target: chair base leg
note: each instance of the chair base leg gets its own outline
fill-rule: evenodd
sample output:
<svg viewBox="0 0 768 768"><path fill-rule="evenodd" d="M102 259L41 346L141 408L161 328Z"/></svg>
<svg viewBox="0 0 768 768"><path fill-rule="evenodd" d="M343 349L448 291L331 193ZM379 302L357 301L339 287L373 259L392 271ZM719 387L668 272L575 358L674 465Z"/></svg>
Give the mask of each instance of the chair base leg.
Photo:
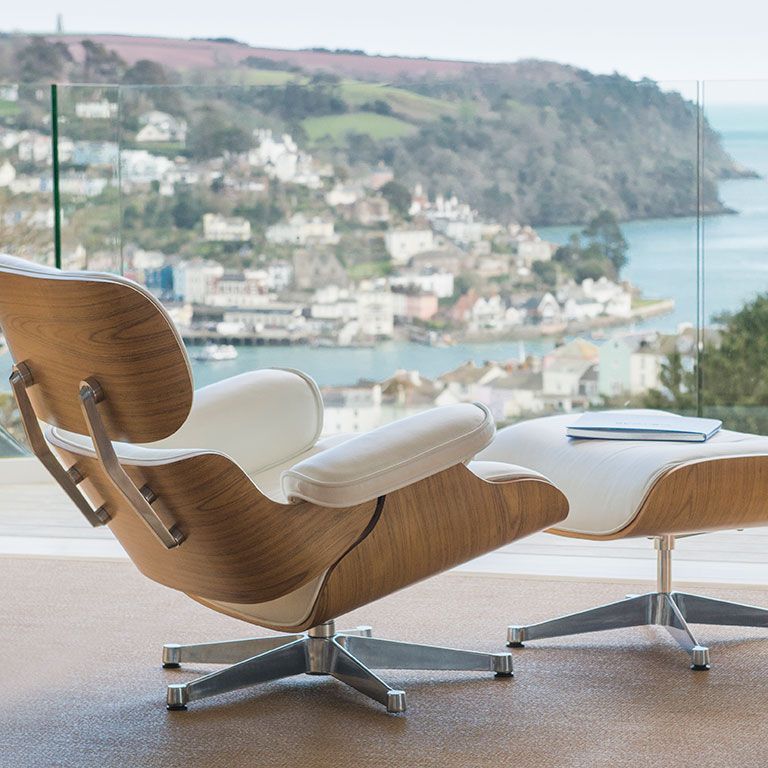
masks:
<svg viewBox="0 0 768 768"><path fill-rule="evenodd" d="M406 712L406 692L392 687L374 673L371 669L401 669L479 671L493 672L500 677L512 677L512 658L510 653L492 654L397 642L373 638L370 626L337 632L332 621L301 634L195 645L167 644L163 650L163 667L170 668L187 661L202 663L232 664L225 668L186 683L168 686L166 703L169 710L185 710L190 702L265 682L303 674L331 676L381 704L391 713Z"/></svg>
<svg viewBox="0 0 768 768"><path fill-rule="evenodd" d="M511 647L522 647L526 641L638 626L659 626L665 628L678 645L690 655L692 670L707 670L711 667L709 649L698 642L688 623L735 624L745 626L768 626L768 610L674 592L652 592L641 595L632 595L623 600L537 624L525 626L509 626L507 632L507 644Z"/></svg>

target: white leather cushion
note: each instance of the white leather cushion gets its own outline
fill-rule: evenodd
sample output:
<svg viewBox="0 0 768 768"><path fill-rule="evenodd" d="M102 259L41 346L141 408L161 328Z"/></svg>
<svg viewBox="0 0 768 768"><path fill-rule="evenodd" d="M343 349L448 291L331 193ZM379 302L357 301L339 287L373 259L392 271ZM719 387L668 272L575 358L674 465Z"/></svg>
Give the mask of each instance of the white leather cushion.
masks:
<svg viewBox="0 0 768 768"><path fill-rule="evenodd" d="M328 507L348 507L374 499L470 459L491 441L495 432L494 421L488 409L479 404L461 404L436 408L392 423L358 436L304 460L282 473L283 494L291 500L303 499Z"/></svg>
<svg viewBox="0 0 768 768"><path fill-rule="evenodd" d="M322 429L323 409L319 390L312 379L292 370L268 369L245 373L195 391L190 416L178 431L166 439L149 444L137 445L114 442L115 451L121 460L139 465L157 465L206 451L221 453L232 459L249 475L255 475L277 467L291 466L313 448ZM47 428L45 434L51 444L86 455L95 455L90 437L56 428Z"/></svg>
<svg viewBox="0 0 768 768"><path fill-rule="evenodd" d="M190 416L176 433L163 440L146 446L153 448L180 448L217 451L228 455L248 474L260 472L290 459L296 460L316 443L323 426L323 403L318 387L309 376L291 369L263 369L237 375L195 391Z"/></svg>
<svg viewBox="0 0 768 768"><path fill-rule="evenodd" d="M489 447L477 455L479 460L500 461L523 464L541 472L566 495L570 508L568 517L557 528L577 534L606 535L620 531L632 521L655 482L667 471L682 464L735 456L768 455L768 438L725 430L703 443L569 439L564 432L577 416L571 414L531 420L502 429ZM658 411L634 411L638 413L662 413Z"/></svg>
<svg viewBox="0 0 768 768"><path fill-rule="evenodd" d="M481 479L490 483L504 483L522 479L535 479L547 481L546 477L539 473L526 467L501 462L491 461L483 461L475 460L467 464L468 469Z"/></svg>

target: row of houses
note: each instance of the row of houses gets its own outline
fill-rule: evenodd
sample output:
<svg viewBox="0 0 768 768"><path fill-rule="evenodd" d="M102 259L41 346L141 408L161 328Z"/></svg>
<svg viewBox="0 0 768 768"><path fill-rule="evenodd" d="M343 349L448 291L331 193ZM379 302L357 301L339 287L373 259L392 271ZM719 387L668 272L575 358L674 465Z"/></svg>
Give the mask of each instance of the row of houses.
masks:
<svg viewBox="0 0 768 768"><path fill-rule="evenodd" d="M462 402L480 402L488 406L497 422L502 423L526 417L582 409L603 404L608 397L613 400L640 395L652 389L664 390L661 375L663 363L673 349L680 350L684 364L692 368L695 342L689 328L676 335L652 333L615 336L600 345L579 338L562 345L543 357L512 361L502 364L491 362L480 365L468 362L433 379L426 378L417 371L399 371L383 382L361 382L353 387L336 387L322 390L329 410L326 426L329 432L367 430L400 417L438 406Z"/></svg>

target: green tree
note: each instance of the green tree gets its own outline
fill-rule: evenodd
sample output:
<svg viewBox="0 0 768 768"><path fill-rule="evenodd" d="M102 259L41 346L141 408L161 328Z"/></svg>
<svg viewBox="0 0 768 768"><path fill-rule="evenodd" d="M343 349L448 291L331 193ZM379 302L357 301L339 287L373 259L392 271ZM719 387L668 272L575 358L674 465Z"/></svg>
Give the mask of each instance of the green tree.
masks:
<svg viewBox="0 0 768 768"><path fill-rule="evenodd" d="M643 407L661 409L669 409L679 412L695 413L697 407L696 386L696 373L685 368L683 357L676 347L668 356L662 366L660 374L660 381L664 390L651 390L644 397Z"/></svg>
<svg viewBox="0 0 768 768"><path fill-rule="evenodd" d="M251 136L247 130L238 125L227 123L219 115L209 115L194 123L189 132L187 145L194 158L201 159L208 159L219 156L225 152L229 152L234 154L246 152L252 145Z"/></svg>
<svg viewBox="0 0 768 768"><path fill-rule="evenodd" d="M662 369L662 382L666 391L651 391L644 399L645 406L692 412L696 410L697 381L701 382L699 393L704 415L724 420L729 428L758 433L768 433L768 294L762 294L735 313L724 315L716 319L723 324L718 340L715 335L710 336L699 356L699 369L692 371L685 370L678 352L672 352Z"/></svg>
<svg viewBox="0 0 768 768"><path fill-rule="evenodd" d="M62 43L50 43L41 37L35 37L18 53L17 62L20 81L37 83L47 81L56 81L63 76L65 66L73 61L72 57L67 46Z"/></svg>
<svg viewBox="0 0 768 768"><path fill-rule="evenodd" d="M587 249L591 250L594 255L599 255L610 261L617 276L628 261L627 257L628 243L624 237L615 214L608 210L602 210L589 223L581 233L588 241Z"/></svg>
<svg viewBox="0 0 768 768"><path fill-rule="evenodd" d="M168 79L165 70L162 65L154 61L146 59L141 59L127 69L123 75L122 82L126 84L139 85L164 85L168 84Z"/></svg>
<svg viewBox="0 0 768 768"><path fill-rule="evenodd" d="M171 210L172 219L175 226L181 229L193 229L200 220L207 209L205 203L200 197L189 190L181 190L176 194L174 204Z"/></svg>
<svg viewBox="0 0 768 768"><path fill-rule="evenodd" d="M551 262L541 261L535 261L532 266L532 270L534 273L544 285L550 288L556 286L557 282L558 273L556 265Z"/></svg>
<svg viewBox="0 0 768 768"><path fill-rule="evenodd" d="M408 188L401 184L395 181L389 181L381 187L381 195L388 201L390 208L403 217L407 217L411 203L411 194Z"/></svg>
<svg viewBox="0 0 768 768"><path fill-rule="evenodd" d="M125 63L117 53L106 48L103 44L87 39L81 41L84 54L83 65L84 82L119 82L125 69Z"/></svg>

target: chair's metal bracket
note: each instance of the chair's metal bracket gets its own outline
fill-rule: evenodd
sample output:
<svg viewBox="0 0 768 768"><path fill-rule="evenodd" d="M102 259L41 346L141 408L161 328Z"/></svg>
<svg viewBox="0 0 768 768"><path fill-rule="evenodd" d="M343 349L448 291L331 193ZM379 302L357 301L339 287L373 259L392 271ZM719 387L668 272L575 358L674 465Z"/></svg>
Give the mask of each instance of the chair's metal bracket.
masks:
<svg viewBox="0 0 768 768"><path fill-rule="evenodd" d="M146 485L139 489L122 467L99 414L98 404L106 398L97 380L90 378L80 382L80 394L81 408L98 458L111 482L127 502L139 515L166 548L171 549L184 542L185 535L173 521L161 519L161 514L150 505L157 500L157 495Z"/></svg>
<svg viewBox="0 0 768 768"><path fill-rule="evenodd" d="M18 406L22 424L32 451L93 527L105 525L111 518L104 504L95 510L77 486L86 478L76 466L66 469L60 464L43 435L36 415L28 394L27 389L35 384L29 365L23 362L14 365L10 378L10 383Z"/></svg>

